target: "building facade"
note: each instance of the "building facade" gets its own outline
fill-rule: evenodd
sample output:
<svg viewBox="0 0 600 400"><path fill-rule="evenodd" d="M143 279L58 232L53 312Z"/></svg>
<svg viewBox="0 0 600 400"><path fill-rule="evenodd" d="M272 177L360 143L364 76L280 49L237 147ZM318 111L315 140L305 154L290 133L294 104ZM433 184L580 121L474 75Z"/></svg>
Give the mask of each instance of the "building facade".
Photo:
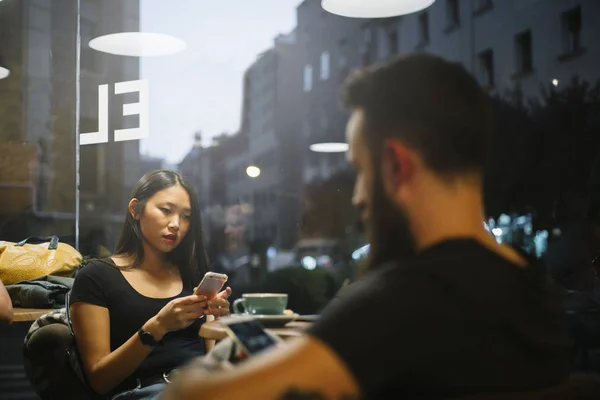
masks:
<svg viewBox="0 0 600 400"><path fill-rule="evenodd" d="M27 162L28 177L18 177L5 172L1 179L3 188L15 193L15 185L22 186L24 199L19 204L19 209L3 207L7 220L23 222L22 217L27 219L27 224L18 223L24 229L14 230L4 225L6 229L19 235L27 234L21 230L30 230L38 235L57 234L71 241L76 217L76 191L80 194L80 229L83 237L87 231L104 230L107 237L119 236L114 221L122 221L131 188L139 178L139 145L138 141L100 144L80 147L80 187L76 185L75 109L78 101L80 105L80 133L95 132L99 126L98 86L108 84L112 90L115 83L140 79L139 60L100 53L91 49L88 44L91 38L104 34L123 31L137 31L139 27L139 1L121 2L114 0L103 2L81 1L81 87L79 100L76 94L76 52L77 2L66 0L49 2L33 0L4 2L0 3L0 53L5 58L11 72L9 77L0 81L0 113L4 122L0 125L0 138L4 147L19 142L27 144L13 153L19 163ZM134 118L122 116L123 104L133 101L126 96L109 96L109 131L137 126L138 122Z"/></svg>
<svg viewBox="0 0 600 400"><path fill-rule="evenodd" d="M350 71L396 55L422 51L438 55L463 64L491 94L503 96L518 89L526 98L539 96L541 87L566 85L575 75L594 84L600 77L600 46L597 40L600 35L600 2L593 0L528 0L512 1L490 0L437 0L432 6L421 12L394 18L365 20L342 18L323 11L319 0L306 0L298 6L298 42L302 57L304 101L302 123L306 147L312 143L342 141L347 115L338 107L341 84ZM312 153L305 150L304 181L308 182L325 179L345 164L342 157Z"/></svg>
<svg viewBox="0 0 600 400"><path fill-rule="evenodd" d="M300 105L299 98L301 85L299 57L297 50L296 31L286 35L281 35L275 38L273 47L258 56L257 60L248 68L244 76L243 99L240 135L247 139L247 147L242 151L230 153L227 163L227 193L229 204L243 203L248 205L251 211L249 229L250 239L260 239L284 248L291 248L296 240L296 224L302 193L301 173L302 169L301 159L298 155L299 137L298 110ZM247 166L257 166L261 172L258 177L251 178L246 173Z"/></svg>

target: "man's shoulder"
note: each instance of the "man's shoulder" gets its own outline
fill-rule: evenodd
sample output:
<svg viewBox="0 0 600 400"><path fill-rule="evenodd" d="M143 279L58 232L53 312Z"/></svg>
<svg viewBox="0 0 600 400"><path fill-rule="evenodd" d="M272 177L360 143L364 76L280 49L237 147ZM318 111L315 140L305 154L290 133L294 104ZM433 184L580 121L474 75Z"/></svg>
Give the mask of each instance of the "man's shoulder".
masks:
<svg viewBox="0 0 600 400"><path fill-rule="evenodd" d="M423 268L424 263L416 261L398 262L389 262L381 265L374 270L367 273L362 277L339 292L336 299L345 302L364 302L369 300L386 302L390 301L397 302L401 302L405 299L414 305L420 297L419 294L428 293L431 295L438 290L435 282L431 280L426 268Z"/></svg>

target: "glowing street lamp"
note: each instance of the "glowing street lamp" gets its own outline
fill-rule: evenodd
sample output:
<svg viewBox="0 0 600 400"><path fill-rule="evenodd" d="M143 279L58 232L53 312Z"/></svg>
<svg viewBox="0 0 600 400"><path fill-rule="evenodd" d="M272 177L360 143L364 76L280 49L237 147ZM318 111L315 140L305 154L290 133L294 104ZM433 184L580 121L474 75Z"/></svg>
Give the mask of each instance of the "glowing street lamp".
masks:
<svg viewBox="0 0 600 400"><path fill-rule="evenodd" d="M255 166L248 166L246 170L246 174L251 178L257 178L259 175L260 177L261 169Z"/></svg>
<svg viewBox="0 0 600 400"><path fill-rule="evenodd" d="M394 17L414 13L422 10L432 5L436 0L322 0L322 8L327 11L334 14L346 17L355 18L381 18Z"/></svg>

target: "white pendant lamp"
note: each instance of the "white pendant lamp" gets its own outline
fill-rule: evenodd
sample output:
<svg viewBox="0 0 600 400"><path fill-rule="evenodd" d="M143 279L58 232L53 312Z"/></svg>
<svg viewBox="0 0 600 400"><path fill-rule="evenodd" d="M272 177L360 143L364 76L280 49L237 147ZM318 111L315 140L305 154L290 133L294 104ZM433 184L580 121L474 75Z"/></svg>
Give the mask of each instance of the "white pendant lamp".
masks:
<svg viewBox="0 0 600 400"><path fill-rule="evenodd" d="M322 0L322 7L327 11L334 14L346 17L355 18L381 18L394 17L409 14L420 11L432 5L436 0Z"/></svg>
<svg viewBox="0 0 600 400"><path fill-rule="evenodd" d="M310 145L309 147L311 151L319 153L340 153L348 151L348 144L339 142L328 142L326 143L318 143Z"/></svg>
<svg viewBox="0 0 600 400"><path fill-rule="evenodd" d="M92 49L102 52L123 56L144 57L152 57L172 55L183 51L187 46L186 42L178 38L168 35L156 33L144 32L121 32L100 36L90 40L89 45Z"/></svg>

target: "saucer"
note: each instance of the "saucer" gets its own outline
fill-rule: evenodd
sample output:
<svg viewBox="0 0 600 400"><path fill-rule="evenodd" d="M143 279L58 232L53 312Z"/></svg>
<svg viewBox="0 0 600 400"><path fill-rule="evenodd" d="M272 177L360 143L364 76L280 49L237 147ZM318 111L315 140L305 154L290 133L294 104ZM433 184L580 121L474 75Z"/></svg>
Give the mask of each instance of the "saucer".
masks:
<svg viewBox="0 0 600 400"><path fill-rule="evenodd" d="M299 314L293 313L295 314L264 315L256 314L231 314L230 317L233 318L238 318L251 319L255 320L259 322L266 328L277 328L284 327L286 324L295 320L299 317Z"/></svg>
<svg viewBox="0 0 600 400"><path fill-rule="evenodd" d="M295 320L295 321L308 322L315 322L321 316L317 314L313 314L311 315L299 315Z"/></svg>

